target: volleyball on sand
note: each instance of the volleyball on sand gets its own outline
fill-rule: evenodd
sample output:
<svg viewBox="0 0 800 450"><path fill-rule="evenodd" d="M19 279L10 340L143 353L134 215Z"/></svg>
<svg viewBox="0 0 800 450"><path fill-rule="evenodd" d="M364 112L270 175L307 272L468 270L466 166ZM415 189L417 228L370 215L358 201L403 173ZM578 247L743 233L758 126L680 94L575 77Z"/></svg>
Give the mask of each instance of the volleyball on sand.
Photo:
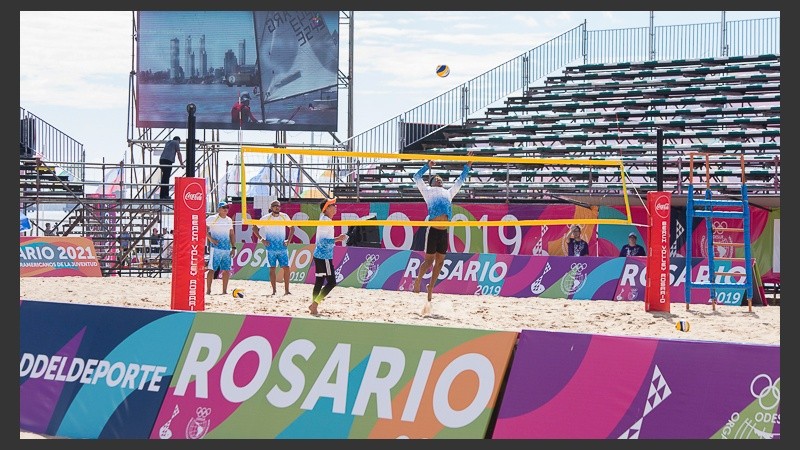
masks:
<svg viewBox="0 0 800 450"><path fill-rule="evenodd" d="M436 69L436 74L440 77L447 77L450 73L450 69L448 65L438 65Z"/></svg>
<svg viewBox="0 0 800 450"><path fill-rule="evenodd" d="M233 297L238 299L239 298L244 298L244 290L237 288L235 289L233 289L232 294Z"/></svg>
<svg viewBox="0 0 800 450"><path fill-rule="evenodd" d="M690 325L688 321L684 320L679 320L676 324L676 329L680 331L688 332L690 329Z"/></svg>

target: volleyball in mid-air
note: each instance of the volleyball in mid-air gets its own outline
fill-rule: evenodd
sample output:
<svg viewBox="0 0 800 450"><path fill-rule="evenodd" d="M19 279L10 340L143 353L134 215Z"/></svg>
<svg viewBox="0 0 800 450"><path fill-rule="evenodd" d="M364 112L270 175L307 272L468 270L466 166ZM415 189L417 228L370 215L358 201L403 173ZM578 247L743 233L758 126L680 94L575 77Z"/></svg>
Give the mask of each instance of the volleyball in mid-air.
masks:
<svg viewBox="0 0 800 450"><path fill-rule="evenodd" d="M233 297L237 299L242 298L244 298L244 292L242 289L236 288L237 289L233 289L232 294Z"/></svg>
<svg viewBox="0 0 800 450"><path fill-rule="evenodd" d="M450 73L450 69L448 65L438 65L436 69L436 74L440 77L447 77Z"/></svg>

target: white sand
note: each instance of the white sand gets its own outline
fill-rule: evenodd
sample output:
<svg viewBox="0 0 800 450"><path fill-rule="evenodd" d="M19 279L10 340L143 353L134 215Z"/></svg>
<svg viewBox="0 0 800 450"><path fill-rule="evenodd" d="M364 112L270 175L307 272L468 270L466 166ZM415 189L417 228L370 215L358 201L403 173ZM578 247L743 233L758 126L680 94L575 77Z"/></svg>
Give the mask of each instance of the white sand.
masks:
<svg viewBox="0 0 800 450"><path fill-rule="evenodd" d="M672 303L670 312L646 312L642 301L580 300L439 294L434 291L432 314L426 317L420 315L426 296L424 292L417 294L405 291L369 290L337 286L319 307L318 320L342 320L515 331L535 329L613 335L744 343L780 345L780 306L753 306L751 313L746 306L718 306L692 304L687 312L685 303ZM161 309L169 309L171 304L171 280L167 278L115 277L96 278L79 277L20 278L20 298L24 299ZM213 280L212 295L205 297L205 312L251 314L314 318L308 311L312 288L310 284L291 284L291 295L284 297L282 284L278 283L278 296L271 296L270 282L230 280L227 295L221 295L222 280ZM688 320L691 326L689 332L677 331L674 324L679 320ZM230 293L235 288L245 289L245 299L234 299ZM20 438L49 438L20 430Z"/></svg>

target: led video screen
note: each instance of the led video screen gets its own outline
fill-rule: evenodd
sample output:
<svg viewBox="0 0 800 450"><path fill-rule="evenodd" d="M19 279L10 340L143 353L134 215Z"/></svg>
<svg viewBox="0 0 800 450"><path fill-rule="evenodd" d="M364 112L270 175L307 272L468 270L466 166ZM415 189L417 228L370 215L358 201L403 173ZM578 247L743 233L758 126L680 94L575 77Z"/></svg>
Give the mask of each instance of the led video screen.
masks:
<svg viewBox="0 0 800 450"><path fill-rule="evenodd" d="M197 129L244 129L300 131L337 131L338 115L339 11L139 11L137 22L136 122L138 127L187 128L187 104L196 104L195 123Z"/></svg>

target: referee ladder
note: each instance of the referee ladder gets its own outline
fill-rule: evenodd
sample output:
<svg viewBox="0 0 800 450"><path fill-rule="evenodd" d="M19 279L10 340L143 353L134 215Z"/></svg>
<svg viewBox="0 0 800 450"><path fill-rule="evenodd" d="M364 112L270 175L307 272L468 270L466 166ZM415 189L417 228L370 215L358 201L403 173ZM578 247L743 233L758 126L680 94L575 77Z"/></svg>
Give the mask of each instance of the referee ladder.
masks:
<svg viewBox="0 0 800 450"><path fill-rule="evenodd" d="M686 213L687 240L686 245L686 271L685 294L686 310L690 310L691 290L695 288L709 289L712 310L716 310L718 299L717 294L734 299L738 296L744 295L747 301L748 311L752 313L753 285L753 265L750 241L750 215L743 155L741 159L741 196L740 200L726 199L714 199L710 186L711 180L709 164L710 155L706 153L690 153L690 158ZM696 217L705 219L707 253L709 272L709 282L692 281L691 272L693 222ZM703 157L705 169L705 190L703 198L694 198L694 155ZM736 261L743 262L745 270L745 279L743 283L733 281L741 277L742 273L729 271L729 267ZM741 220L742 228L720 227L715 219L730 219ZM715 236L720 236L722 232L732 232L742 236L741 242L728 242L723 239L715 240ZM742 255L737 249L743 249L743 256L716 256L715 252L716 248L725 248L725 255Z"/></svg>

